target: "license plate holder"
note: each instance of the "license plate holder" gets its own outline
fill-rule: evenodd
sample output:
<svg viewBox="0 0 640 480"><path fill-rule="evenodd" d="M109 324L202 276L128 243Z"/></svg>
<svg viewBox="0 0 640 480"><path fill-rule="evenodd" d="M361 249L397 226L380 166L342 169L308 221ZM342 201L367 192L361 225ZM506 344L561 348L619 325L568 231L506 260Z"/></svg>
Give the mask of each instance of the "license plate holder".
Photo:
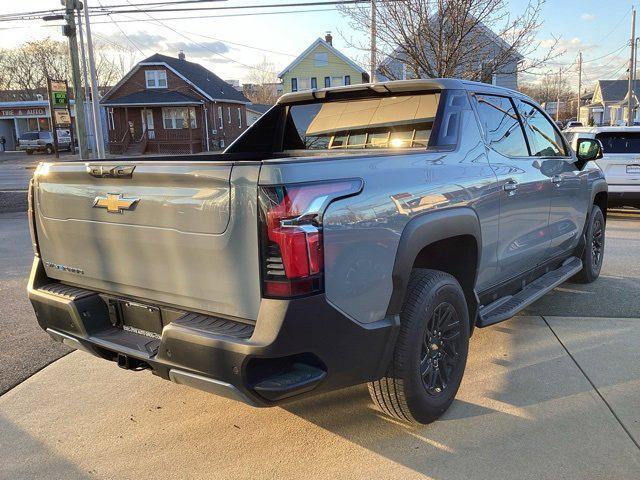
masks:
<svg viewBox="0 0 640 480"><path fill-rule="evenodd" d="M630 164L626 165L626 173L629 174L640 174L640 164Z"/></svg>
<svg viewBox="0 0 640 480"><path fill-rule="evenodd" d="M160 309L155 306L151 306L129 301L120 301L120 310L123 327L132 327L136 329L157 334L162 334L162 318Z"/></svg>

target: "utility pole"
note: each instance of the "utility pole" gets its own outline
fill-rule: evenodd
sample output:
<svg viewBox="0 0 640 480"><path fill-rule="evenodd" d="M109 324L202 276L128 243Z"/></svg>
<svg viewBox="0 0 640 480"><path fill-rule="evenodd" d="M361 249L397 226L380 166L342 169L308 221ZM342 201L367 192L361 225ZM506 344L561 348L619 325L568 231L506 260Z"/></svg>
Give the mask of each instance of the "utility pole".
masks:
<svg viewBox="0 0 640 480"><path fill-rule="evenodd" d="M559 67L558 76L557 99L556 110L556 114L555 118L556 122L559 121L560 107L561 82L562 76L561 78L562 71Z"/></svg>
<svg viewBox="0 0 640 480"><path fill-rule="evenodd" d="M75 104L75 115L76 137L78 140L80 159L84 160L89 159L87 144L86 129L86 124L84 108L84 103L82 97L82 92L81 77L78 56L78 47L76 39L75 12L75 8L76 0L65 0L65 15L66 25L62 27L64 35L68 37L69 41L70 60L72 72L72 78L74 90Z"/></svg>
<svg viewBox="0 0 640 480"><path fill-rule="evenodd" d="M88 0L84 0L84 9L85 23L87 38L88 60L88 64L90 72L93 119L95 134L96 150L98 158L105 158L105 154L102 123L102 118L100 113L99 94L99 88L95 64L93 45L88 8Z"/></svg>
<svg viewBox="0 0 640 480"><path fill-rule="evenodd" d="M578 63L578 92L577 103L576 120L580 119L581 96L582 76L582 53L580 50L579 54Z"/></svg>
<svg viewBox="0 0 640 480"><path fill-rule="evenodd" d="M373 83L375 82L376 74L376 39L377 35L376 26L376 9L375 0L371 0L371 12L370 45L370 82Z"/></svg>
<svg viewBox="0 0 640 480"><path fill-rule="evenodd" d="M632 11L631 34L630 43L631 51L630 49L629 68L628 93L627 92L628 101L627 126L633 126L633 98L634 76L633 71L634 67L635 47L635 23L636 13L635 8L632 7Z"/></svg>
<svg viewBox="0 0 640 480"><path fill-rule="evenodd" d="M82 15L79 8L77 11L77 18L78 34L80 57L80 66L82 73L82 77L84 88L84 95L85 103L87 104L91 101L90 99L89 84L87 72L87 68L85 54L82 19ZM87 124L87 130L94 131L93 124L90 120ZM95 141L95 135L94 137L94 143Z"/></svg>

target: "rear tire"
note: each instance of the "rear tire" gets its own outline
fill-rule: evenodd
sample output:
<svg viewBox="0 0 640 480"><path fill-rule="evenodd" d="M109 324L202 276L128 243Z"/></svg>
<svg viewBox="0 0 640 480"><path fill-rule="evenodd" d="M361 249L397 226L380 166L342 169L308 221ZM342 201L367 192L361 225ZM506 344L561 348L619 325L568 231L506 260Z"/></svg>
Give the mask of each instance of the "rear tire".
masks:
<svg viewBox="0 0 640 480"><path fill-rule="evenodd" d="M589 218L586 233L586 241L584 250L581 258L583 265L583 269L571 279L577 283L591 283L597 279L600 273L604 256L605 236L605 225L604 216L598 205L593 205Z"/></svg>
<svg viewBox="0 0 640 480"><path fill-rule="evenodd" d="M452 403L462 380L467 357L470 328L467 306L464 293L460 285L454 277L444 272L424 269L413 269L401 315L401 325L392 360L384 377L368 384L370 394L377 407L385 413L400 420L418 424L428 424L440 417Z"/></svg>
<svg viewBox="0 0 640 480"><path fill-rule="evenodd" d="M33 150L27 149L26 152L27 155L31 155L33 154Z"/></svg>

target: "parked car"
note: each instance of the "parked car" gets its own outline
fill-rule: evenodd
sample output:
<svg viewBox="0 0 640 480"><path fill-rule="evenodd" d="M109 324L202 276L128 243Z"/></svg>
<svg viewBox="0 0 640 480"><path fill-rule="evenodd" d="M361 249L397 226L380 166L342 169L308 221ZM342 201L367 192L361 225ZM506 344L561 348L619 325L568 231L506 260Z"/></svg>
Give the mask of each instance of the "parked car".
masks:
<svg viewBox="0 0 640 480"><path fill-rule="evenodd" d="M596 139L601 142L603 149L603 157L596 162L603 171L609 187L608 205L613 207L630 206L640 208L640 127L612 126L604 127L584 127L572 128L564 132L565 138L575 146L580 139Z"/></svg>
<svg viewBox="0 0 640 480"><path fill-rule="evenodd" d="M582 122L574 120L571 120L567 122L564 128L567 129L575 127L581 127L583 126Z"/></svg>
<svg viewBox="0 0 640 480"><path fill-rule="evenodd" d="M365 84L286 94L222 154L178 156L172 161L134 158L41 164L29 186L29 215L35 256L28 291L39 324L56 340L135 370L149 369L160 377L259 406L269 406L365 382L375 403L384 412L402 421L428 423L442 415L452 402L462 380L472 331L506 320L568 278L591 283L598 277L603 260L607 189L602 171L592 163L602 155L597 139L580 139L575 155L549 116L531 98L504 88L452 79L427 79Z"/></svg>
<svg viewBox="0 0 640 480"><path fill-rule="evenodd" d="M53 134L49 131L42 131L38 132L26 132L20 135L17 150L23 150L28 154L32 154L35 152L44 152L48 154L51 154L55 152ZM71 150L71 136L60 135L58 139L58 146L59 150Z"/></svg>

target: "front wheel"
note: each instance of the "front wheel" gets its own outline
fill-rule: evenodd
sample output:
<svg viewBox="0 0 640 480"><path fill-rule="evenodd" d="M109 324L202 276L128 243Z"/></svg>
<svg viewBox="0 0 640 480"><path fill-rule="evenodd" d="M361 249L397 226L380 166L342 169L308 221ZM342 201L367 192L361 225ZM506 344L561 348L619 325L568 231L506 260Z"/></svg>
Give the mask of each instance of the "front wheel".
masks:
<svg viewBox="0 0 640 480"><path fill-rule="evenodd" d="M470 328L467 306L463 290L455 277L443 272L424 269L414 269L408 286L406 299L401 315L401 325L392 360L384 377L368 384L370 394L377 407L388 415L404 421L421 424L431 423L442 415L452 403L462 380L467 358Z"/></svg>
<svg viewBox="0 0 640 480"><path fill-rule="evenodd" d="M583 265L583 269L571 279L578 283L590 283L596 280L599 276L601 269L604 256L605 236L605 223L604 216L600 208L594 204L589 217L586 232L586 241L584 250L581 258Z"/></svg>
<svg viewBox="0 0 640 480"><path fill-rule="evenodd" d="M54 149L52 145L46 145L45 150L46 153L49 154L49 155L54 153Z"/></svg>

